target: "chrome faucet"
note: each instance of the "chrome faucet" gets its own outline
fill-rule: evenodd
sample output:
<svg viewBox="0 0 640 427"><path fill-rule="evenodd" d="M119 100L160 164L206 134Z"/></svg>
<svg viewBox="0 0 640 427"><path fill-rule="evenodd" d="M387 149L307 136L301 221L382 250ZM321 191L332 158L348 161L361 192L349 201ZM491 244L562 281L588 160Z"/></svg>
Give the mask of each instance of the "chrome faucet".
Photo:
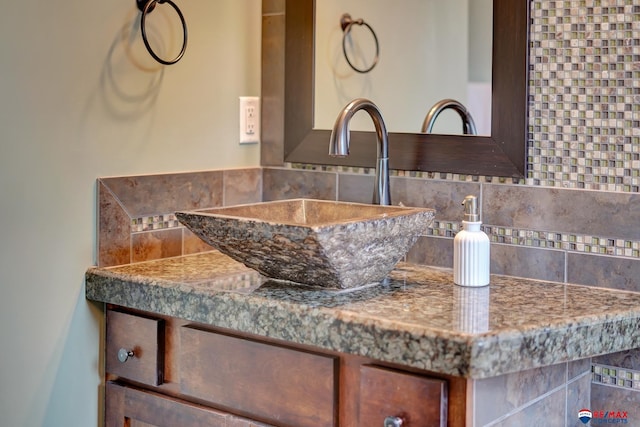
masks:
<svg viewBox="0 0 640 427"><path fill-rule="evenodd" d="M329 155L336 157L346 157L349 153L349 144L350 138L349 123L354 114L360 110L364 110L369 114L373 121L375 126L377 138L377 156L375 184L373 200L373 204L386 205L391 205L389 183L388 150L388 135L385 124L379 109L373 102L363 98L359 98L352 101L342 109L335 122L331 135L329 147Z"/></svg>
<svg viewBox="0 0 640 427"><path fill-rule="evenodd" d="M421 131L423 133L432 133L433 128L436 119L441 112L450 108L455 110L459 114L462 119L463 125L463 134L468 135L477 135L476 127L473 119L469 111L458 101L451 99L442 99L432 106L424 120Z"/></svg>

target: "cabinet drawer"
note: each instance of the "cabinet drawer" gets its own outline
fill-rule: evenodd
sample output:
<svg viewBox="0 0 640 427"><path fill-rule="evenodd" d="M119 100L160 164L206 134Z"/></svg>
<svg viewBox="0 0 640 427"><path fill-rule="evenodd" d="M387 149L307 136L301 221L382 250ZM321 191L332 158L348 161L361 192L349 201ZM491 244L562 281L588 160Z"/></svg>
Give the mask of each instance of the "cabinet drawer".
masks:
<svg viewBox="0 0 640 427"><path fill-rule="evenodd" d="M311 427L335 425L337 416L336 398L337 394L337 359L330 357L201 330L187 326L180 329L180 388L182 393L249 416L282 426Z"/></svg>
<svg viewBox="0 0 640 427"><path fill-rule="evenodd" d="M363 365L360 370L360 381L359 426L384 426L386 417L396 417L402 419L402 427L416 427L447 426L447 383L443 380L413 374L369 365Z"/></svg>
<svg viewBox="0 0 640 427"><path fill-rule="evenodd" d="M106 402L105 421L106 427L208 427L271 427L265 424L255 422L216 410L152 392L140 390L129 386L124 386L116 383L108 382L106 386Z"/></svg>
<svg viewBox="0 0 640 427"><path fill-rule="evenodd" d="M159 385L163 382L164 358L164 324L162 320L108 310L106 324L106 372L117 376L148 385Z"/></svg>

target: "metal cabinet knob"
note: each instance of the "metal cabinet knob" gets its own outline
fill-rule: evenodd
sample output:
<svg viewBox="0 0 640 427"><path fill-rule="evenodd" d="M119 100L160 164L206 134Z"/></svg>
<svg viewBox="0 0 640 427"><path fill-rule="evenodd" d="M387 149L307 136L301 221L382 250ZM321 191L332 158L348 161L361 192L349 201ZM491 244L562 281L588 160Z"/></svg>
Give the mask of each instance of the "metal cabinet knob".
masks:
<svg viewBox="0 0 640 427"><path fill-rule="evenodd" d="M129 358L133 358L134 357L134 353L132 350L128 350L124 348L120 348L118 352L118 359L121 363L125 363Z"/></svg>
<svg viewBox="0 0 640 427"><path fill-rule="evenodd" d="M399 417L395 416L389 416L385 418L384 423L384 427L399 427L403 426L403 419Z"/></svg>

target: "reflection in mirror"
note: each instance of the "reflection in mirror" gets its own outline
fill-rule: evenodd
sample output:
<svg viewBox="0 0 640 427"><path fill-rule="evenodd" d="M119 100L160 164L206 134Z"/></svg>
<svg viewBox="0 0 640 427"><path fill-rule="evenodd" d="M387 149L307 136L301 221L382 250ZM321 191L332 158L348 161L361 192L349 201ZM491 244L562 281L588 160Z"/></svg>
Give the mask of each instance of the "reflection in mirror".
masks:
<svg viewBox="0 0 640 427"><path fill-rule="evenodd" d="M493 0L493 24L491 88L491 131L489 136L430 134L406 132L389 132L389 167L396 170L421 171L520 178L524 176L525 162L527 110L529 0ZM285 72L283 97L284 109L284 162L373 167L376 159L369 147L374 136L373 130L351 132L350 156L343 158L332 158L328 154L329 129L314 128L314 24L315 0L285 0L285 40L284 63ZM380 61L384 60L385 53L381 45ZM263 54L269 55L269 46L265 45L266 50ZM390 6L389 14L396 10ZM398 74L402 75L403 70L398 68ZM423 116L418 122L418 127L422 122Z"/></svg>
<svg viewBox="0 0 640 427"><path fill-rule="evenodd" d="M391 132L419 132L428 110L442 99L452 98L465 106L473 118L479 135L490 135L491 113L492 0L404 0L397 2L386 0L324 0L315 4L315 66L314 129L330 129L338 111L353 99L361 97L373 100L380 108ZM381 55L375 67L369 73L360 73L351 68L345 57L345 50L351 62L360 69L367 70L375 62L376 40L367 26L352 25L346 38L341 27L341 16L347 12L355 19L361 19L375 31L381 50ZM454 111L446 110L440 114L432 133L460 134L462 128L460 118ZM352 130L370 130L370 123L365 116L355 116L351 126Z"/></svg>
<svg viewBox="0 0 640 427"><path fill-rule="evenodd" d="M442 113L449 110L455 111L460 117L462 123L461 130L462 134L467 135L478 135L475 122L469 110L464 105L457 101L452 99L442 99L432 106L424 120L421 129L421 133L438 133L434 131L436 122Z"/></svg>

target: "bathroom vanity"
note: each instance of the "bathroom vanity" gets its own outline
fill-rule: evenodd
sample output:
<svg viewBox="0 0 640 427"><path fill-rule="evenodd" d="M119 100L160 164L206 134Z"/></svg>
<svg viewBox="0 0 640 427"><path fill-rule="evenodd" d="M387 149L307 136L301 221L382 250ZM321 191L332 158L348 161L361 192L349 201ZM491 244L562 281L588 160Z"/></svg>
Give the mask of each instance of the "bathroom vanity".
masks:
<svg viewBox="0 0 640 427"><path fill-rule="evenodd" d="M198 426L222 426L273 425L292 426L381 425L386 418L402 417L412 425L446 425L448 388L454 402L464 402L464 384L459 379L435 376L380 363L370 359L238 333L152 313L127 310L109 305L107 312L106 369L109 380L106 393L108 426L123 426L127 418L153 425ZM131 354L130 360L118 357L123 351ZM458 407L451 415L464 414L464 410Z"/></svg>
<svg viewBox="0 0 640 427"><path fill-rule="evenodd" d="M482 383L520 373L562 367L564 381L570 381L572 367L581 366L586 379L591 364L580 362L593 356L640 347L640 294L492 275L489 288L465 289L452 284L452 271L400 263L384 282L347 291L321 290L262 278L258 273L216 251L115 267L91 268L86 273L86 298L106 304L106 426L447 426L482 425L477 408L482 403ZM578 419L568 412L557 415L564 425L566 419ZM544 375L530 376L543 382Z"/></svg>

